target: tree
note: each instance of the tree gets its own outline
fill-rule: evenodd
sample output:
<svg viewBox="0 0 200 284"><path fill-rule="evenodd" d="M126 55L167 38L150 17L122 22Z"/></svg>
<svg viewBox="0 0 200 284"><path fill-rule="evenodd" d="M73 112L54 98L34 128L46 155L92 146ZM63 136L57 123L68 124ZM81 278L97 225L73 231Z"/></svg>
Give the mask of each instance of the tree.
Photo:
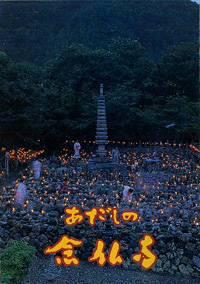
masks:
<svg viewBox="0 0 200 284"><path fill-rule="evenodd" d="M9 60L6 56L1 54L1 58L0 62L1 66L1 83L0 87L1 101L0 122L1 121L0 127L0 131L1 135L5 135L9 137L16 138L20 139L32 136L34 133L34 136L41 135L42 131L43 121L43 111L44 103L45 99L43 95L43 88L39 81L42 80L42 73L40 69L32 64L28 63L15 63Z"/></svg>
<svg viewBox="0 0 200 284"><path fill-rule="evenodd" d="M171 95L175 95L179 94L181 96L187 96L192 100L197 101L198 97L198 85L199 63L198 44L194 43L183 43L176 47L170 47L166 53L162 56L158 65L159 79L159 85L162 86L162 92L161 94L165 97Z"/></svg>

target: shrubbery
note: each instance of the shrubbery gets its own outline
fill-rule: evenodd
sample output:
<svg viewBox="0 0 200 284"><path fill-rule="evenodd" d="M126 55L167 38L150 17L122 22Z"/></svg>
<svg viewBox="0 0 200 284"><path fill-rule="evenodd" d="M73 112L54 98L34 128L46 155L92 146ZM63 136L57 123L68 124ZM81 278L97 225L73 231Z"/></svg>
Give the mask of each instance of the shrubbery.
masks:
<svg viewBox="0 0 200 284"><path fill-rule="evenodd" d="M4 284L22 283L22 281L27 272L28 269L31 264L32 258L34 256L35 252L35 248L29 245L22 241L14 241L14 242L7 244L7 245L4 250L0 253L1 269L1 283Z"/></svg>

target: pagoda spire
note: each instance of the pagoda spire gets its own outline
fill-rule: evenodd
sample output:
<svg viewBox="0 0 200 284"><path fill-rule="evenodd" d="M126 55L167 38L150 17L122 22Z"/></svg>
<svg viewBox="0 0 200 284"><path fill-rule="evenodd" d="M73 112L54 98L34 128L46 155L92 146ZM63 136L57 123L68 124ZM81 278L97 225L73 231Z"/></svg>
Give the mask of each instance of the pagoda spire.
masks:
<svg viewBox="0 0 200 284"><path fill-rule="evenodd" d="M103 84L100 84L100 97L104 98L103 93Z"/></svg>
<svg viewBox="0 0 200 284"><path fill-rule="evenodd" d="M99 156L103 157L107 156L107 152L105 148L106 144L108 143L107 140L108 139L107 132L106 114L105 99L103 93L103 84L101 84L100 87L100 94L98 102L98 113L97 122L96 139L96 143L98 146L97 153L96 151L97 156Z"/></svg>

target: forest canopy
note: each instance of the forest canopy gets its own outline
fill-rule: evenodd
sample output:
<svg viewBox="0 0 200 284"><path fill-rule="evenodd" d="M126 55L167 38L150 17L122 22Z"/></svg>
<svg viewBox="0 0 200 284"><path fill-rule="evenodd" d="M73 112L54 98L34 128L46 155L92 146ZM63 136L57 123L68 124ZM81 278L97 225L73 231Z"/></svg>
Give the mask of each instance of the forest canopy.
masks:
<svg viewBox="0 0 200 284"><path fill-rule="evenodd" d="M96 124L96 109L100 83L104 83L107 113L107 118L109 137L117 140L152 139L162 139L168 137L175 139L190 139L198 136L199 127L198 78L199 67L198 56L198 5L189 1L128 1L34 2L1 2L0 81L0 91L1 101L0 118L1 124L0 129L1 137L43 137L44 142L49 141L50 137L61 139L63 137L94 139ZM176 128L166 130L165 125L175 122Z"/></svg>

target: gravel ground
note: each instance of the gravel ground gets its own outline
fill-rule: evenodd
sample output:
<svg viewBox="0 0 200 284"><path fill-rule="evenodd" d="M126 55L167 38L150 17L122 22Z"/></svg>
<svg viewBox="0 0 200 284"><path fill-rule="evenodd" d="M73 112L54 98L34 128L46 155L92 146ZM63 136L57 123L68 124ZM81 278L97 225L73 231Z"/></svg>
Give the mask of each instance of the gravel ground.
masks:
<svg viewBox="0 0 200 284"><path fill-rule="evenodd" d="M200 284L200 279L187 278L171 276L168 274L160 275L162 274L156 274L150 271L125 269L119 266L114 267L107 265L103 267L99 267L96 263L90 263L86 261L81 261L79 267L65 267L63 266L59 268L55 266L52 266L52 274L56 278L50 282L49 282L44 275L45 273L45 269L48 269L51 262L49 257L42 258L35 258L27 276L23 284L45 284L49 283L60 284Z"/></svg>

